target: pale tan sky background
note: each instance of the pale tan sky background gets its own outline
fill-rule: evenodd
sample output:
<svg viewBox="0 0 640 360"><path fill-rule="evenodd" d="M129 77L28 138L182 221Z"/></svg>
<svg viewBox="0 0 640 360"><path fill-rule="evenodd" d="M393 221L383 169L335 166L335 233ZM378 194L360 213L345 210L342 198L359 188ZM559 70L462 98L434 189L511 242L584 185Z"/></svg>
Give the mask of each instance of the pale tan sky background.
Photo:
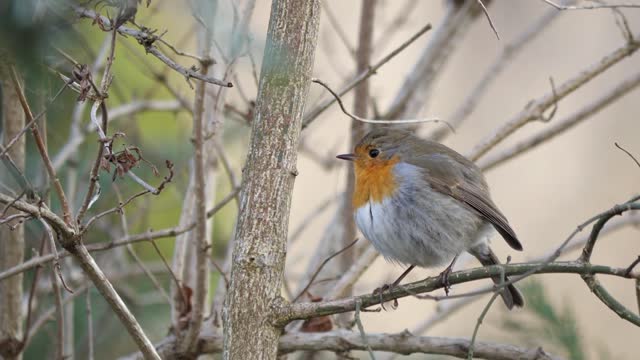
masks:
<svg viewBox="0 0 640 360"><path fill-rule="evenodd" d="M510 253L516 262L543 254L559 244L579 223L597 213L625 200L638 191L640 170L612 144L618 142L634 153L640 155L640 91L635 90L589 120L556 139L487 173L494 198L513 225L523 242L525 250L522 254L511 251L499 237L494 237L496 252L503 258ZM463 153L467 152L494 129L522 109L528 102L549 92L549 76L559 84L625 43L611 12L601 10L568 12L562 15L536 40L514 60L490 89L466 124L446 140L446 144ZM548 9L540 0L496 1L489 11L501 37L498 42L484 19L477 21L445 69L425 115L435 115L445 119L452 113L499 53L503 44L516 36ZM557 307L574 307L585 343L604 344L615 355L629 360L637 356L637 340L640 336L640 330L618 317L593 296L580 278L574 275L540 275ZM293 227L313 204L342 191L346 174L344 165L339 163L337 172L325 173L303 154L299 161L300 174L296 183L291 223ZM429 316L436 307L430 301L402 299L397 311L364 314L363 321L368 331L394 332L411 329L416 322ZM390 103L406 74L430 37L430 33L380 70L371 80L371 94L376 97L382 109ZM560 103L555 119L559 120L572 113L628 76L640 70L640 60L637 55L622 62ZM351 74L356 67L324 16L314 75L337 85L344 79L334 71L329 61L342 68L342 74ZM334 110L331 115L318 120L308 131L311 146L322 153L347 152L349 118ZM638 229L628 229L608 236L596 249L593 261L626 267L640 252ZM385 50L379 49L372 58L377 60L427 22L437 27L443 15L443 1L422 1ZM471 336L477 318L488 296L433 329L427 335L465 337ZM399 275L403 268L378 259L356 288L356 292L368 292ZM352 42L356 44L359 19L359 2L328 1ZM503 316L526 317L517 311L507 314L499 303L492 310L479 336L485 340L509 338L497 329ZM331 211L327 211L318 222L311 225L303 236L305 247L292 250L289 257L311 252L330 219ZM637 309L632 282L602 278L603 283L629 308ZM376 13L377 39L401 2L387 1ZM546 124L536 123L525 127L496 150L545 128ZM260 32L268 19L266 8L256 11L254 31ZM640 10L626 10L632 30L640 30ZM409 280L418 280L442 269L414 271ZM431 125L423 125L422 132L427 134ZM322 91L316 87L312 87L312 95ZM576 258L578 254L569 254L566 259ZM464 288L456 287L453 292L461 292Z"/></svg>
<svg viewBox="0 0 640 360"><path fill-rule="evenodd" d="M626 155L613 146L616 141L640 158L640 90L635 90L567 133L487 173L494 200L506 215L521 239L525 249L522 253L512 252L499 238L494 237L495 250L503 260L509 253L517 263L544 254L560 244L582 221L627 199L639 191L640 171ZM491 87L467 122L444 142L463 154L525 107L528 102L549 92L549 76L559 85L625 43L610 10L583 10L564 13L512 61ZM435 92L424 114L445 119L453 112L506 44L550 8L541 1L533 0L495 1L489 10L501 38L497 40L484 17L476 22L457 48L435 87ZM571 307L577 313L579 326L593 359L599 347L604 346L617 358L632 359L636 357L640 330L618 317L593 296L577 275L539 275L557 308ZM293 230L317 204L344 191L346 164L339 163L328 172L303 153L299 159L290 225ZM323 13L314 74L336 88L355 72L355 64ZM416 59L433 34L433 29L371 77L371 92L381 109L386 109ZM334 106L304 132L307 146L328 157L348 151L349 119ZM640 55L636 54L620 63L560 102L554 121L563 119L640 69ZM368 331L396 332L412 328L435 311L435 303L406 298L395 311L363 314L363 324ZM628 265L640 252L638 229L628 228L607 236L596 247L594 262L623 267ZM427 23L439 27L444 11L444 0L420 1L384 48L377 48L372 58L377 61ZM304 261L311 257L336 208L335 204L310 224L295 247L289 248L287 272L294 279L305 267ZM470 337L477 318L488 297L484 297L431 330L427 335L440 336ZM498 303L492 309L479 334L481 340L520 342L500 329L501 320L507 316L527 321L525 311L506 312ZM352 45L356 44L359 21L360 2L331 0L326 2L337 16ZM398 276L404 270L379 258L356 286L356 293L365 293ZM260 60L269 17L270 1L258 1L251 25L256 60ZM378 39L406 1L382 1L376 12L374 39ZM632 282L600 277L603 284L630 309L637 309ZM491 152L497 151L545 128L549 124L535 123L526 126ZM256 95L248 61L243 61L239 73L248 93ZM632 30L640 32L640 9L624 10ZM439 273L441 269L413 271L408 282ZM309 101L313 105L318 97L328 96L318 85L312 85ZM425 135L438 125L422 125L420 132ZM243 165L244 157L234 159L236 167ZM461 292L468 287L455 286L452 293ZM351 96L345 96L346 106L351 109ZM574 259L577 252L563 258Z"/></svg>

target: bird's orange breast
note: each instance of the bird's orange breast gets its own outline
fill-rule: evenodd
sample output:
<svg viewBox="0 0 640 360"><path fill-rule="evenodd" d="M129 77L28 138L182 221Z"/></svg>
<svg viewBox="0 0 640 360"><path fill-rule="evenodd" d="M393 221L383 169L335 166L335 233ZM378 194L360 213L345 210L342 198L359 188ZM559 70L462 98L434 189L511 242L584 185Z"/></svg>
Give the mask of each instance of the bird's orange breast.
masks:
<svg viewBox="0 0 640 360"><path fill-rule="evenodd" d="M353 196L353 204L355 210L369 201L376 203L380 202L387 197L392 195L395 191L398 185L393 170L394 166L400 161L396 156L390 159L383 161L369 159L362 161L356 161L354 165L355 179L355 186Z"/></svg>

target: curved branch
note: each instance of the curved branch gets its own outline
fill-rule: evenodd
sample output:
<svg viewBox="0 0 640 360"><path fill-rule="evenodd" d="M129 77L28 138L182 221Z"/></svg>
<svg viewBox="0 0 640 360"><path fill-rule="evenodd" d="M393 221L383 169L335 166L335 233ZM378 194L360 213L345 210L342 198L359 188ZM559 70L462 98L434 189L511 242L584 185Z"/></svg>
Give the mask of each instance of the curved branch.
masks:
<svg viewBox="0 0 640 360"><path fill-rule="evenodd" d="M48 222L56 231L69 238L75 236L75 230L64 222L59 216L48 209L36 206L23 201L16 201L13 197L0 193L0 203L5 204L11 204L11 207L30 214L36 217L40 216Z"/></svg>
<svg viewBox="0 0 640 360"><path fill-rule="evenodd" d="M291 304L280 309L280 314L276 317L280 323L286 323L293 320L336 314L355 310L356 302L361 301L363 307L368 307L392 300L423 293L434 291L443 287L441 281L436 277L431 277L424 280L397 287L380 295L368 294L339 300L311 303L301 303ZM605 274L626 278L640 278L640 273L631 273L627 274L626 269L578 262L552 262L547 264L541 263L523 263L484 267L455 272L450 275L449 280L451 285L469 282L501 275L503 269L505 276L513 276L525 274L533 270L538 274L545 273ZM469 294L459 294L446 297L438 296L428 296L435 301L469 296ZM488 293L496 290L488 289Z"/></svg>

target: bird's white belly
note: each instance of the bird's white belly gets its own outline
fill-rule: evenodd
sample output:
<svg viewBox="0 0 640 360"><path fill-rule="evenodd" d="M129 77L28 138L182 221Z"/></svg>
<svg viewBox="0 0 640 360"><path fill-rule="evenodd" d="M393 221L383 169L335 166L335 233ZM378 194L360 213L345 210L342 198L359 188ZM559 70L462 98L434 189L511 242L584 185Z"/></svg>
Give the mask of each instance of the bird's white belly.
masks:
<svg viewBox="0 0 640 360"><path fill-rule="evenodd" d="M362 233L387 260L424 267L438 266L450 262L453 258L469 248L482 222L477 216L459 205L453 199L429 189L423 187L416 193L403 191L378 203L369 201L355 211L356 224Z"/></svg>

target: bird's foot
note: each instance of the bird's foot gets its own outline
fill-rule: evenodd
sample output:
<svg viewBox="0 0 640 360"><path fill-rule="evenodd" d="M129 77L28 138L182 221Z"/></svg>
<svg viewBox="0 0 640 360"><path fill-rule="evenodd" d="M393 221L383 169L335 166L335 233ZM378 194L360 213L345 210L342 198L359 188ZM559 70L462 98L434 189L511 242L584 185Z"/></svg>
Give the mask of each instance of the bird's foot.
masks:
<svg viewBox="0 0 640 360"><path fill-rule="evenodd" d="M390 291L398 285L394 284L384 284L384 285L375 289L372 293L373 296L378 295L379 299L379 302L383 310L387 311L387 310L384 304L384 300L383 296L385 291ZM398 300L394 299L391 306L394 310L398 308Z"/></svg>
<svg viewBox="0 0 640 360"><path fill-rule="evenodd" d="M448 267L443 271L437 277L445 292L446 296L448 296L451 288L451 285L449 281L449 275L450 275L452 271L452 266Z"/></svg>
<svg viewBox="0 0 640 360"><path fill-rule="evenodd" d="M446 295L448 297L451 286L449 282L449 275L450 275L457 260L458 256L455 256L451 262L444 271L439 274L438 278L441 284L444 289Z"/></svg>

